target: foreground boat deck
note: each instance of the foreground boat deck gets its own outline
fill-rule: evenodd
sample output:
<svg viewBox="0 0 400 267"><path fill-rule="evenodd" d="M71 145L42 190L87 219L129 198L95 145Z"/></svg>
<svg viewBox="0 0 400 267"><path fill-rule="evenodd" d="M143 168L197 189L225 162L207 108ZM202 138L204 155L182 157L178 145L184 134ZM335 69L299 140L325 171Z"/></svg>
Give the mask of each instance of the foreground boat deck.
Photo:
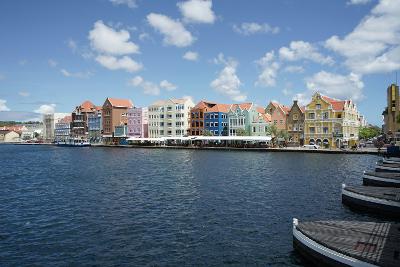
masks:
<svg viewBox="0 0 400 267"><path fill-rule="evenodd" d="M297 223L297 219L293 228L293 242L294 248L304 256L315 264L321 266L391 266L400 266L400 224L388 223L361 222L351 221L326 221L304 222Z"/></svg>

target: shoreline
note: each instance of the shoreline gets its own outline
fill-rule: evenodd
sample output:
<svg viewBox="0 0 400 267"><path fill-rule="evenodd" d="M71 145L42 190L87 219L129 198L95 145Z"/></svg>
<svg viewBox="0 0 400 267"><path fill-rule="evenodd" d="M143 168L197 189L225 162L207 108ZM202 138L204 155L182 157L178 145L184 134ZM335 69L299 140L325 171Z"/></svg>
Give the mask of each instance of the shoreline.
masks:
<svg viewBox="0 0 400 267"><path fill-rule="evenodd" d="M183 146L150 146L128 145L117 145L97 144L93 144L89 147L100 148L134 148L157 149L176 149L199 150L222 151L237 151L270 152L288 152L309 153L332 154L357 154L378 155L382 155L385 153L385 149L382 149L379 153L376 148L357 150L347 150L325 149L307 149L299 147L276 148L247 148L225 147L205 147ZM50 143L0 143L0 145L37 145L58 146Z"/></svg>

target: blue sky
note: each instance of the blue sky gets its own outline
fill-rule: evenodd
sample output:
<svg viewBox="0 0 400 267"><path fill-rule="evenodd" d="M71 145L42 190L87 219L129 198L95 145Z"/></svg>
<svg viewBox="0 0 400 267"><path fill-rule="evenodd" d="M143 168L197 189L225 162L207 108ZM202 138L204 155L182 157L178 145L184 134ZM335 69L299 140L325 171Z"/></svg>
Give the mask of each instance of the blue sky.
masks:
<svg viewBox="0 0 400 267"><path fill-rule="evenodd" d="M352 98L369 122L380 125L382 111L385 105L385 91L388 85L395 81L395 71L400 69L400 0L373 0L301 1L291 0L273 1L259 0L211 1L197 0L183 1L105 0L79 1L35 1L5 0L0 2L0 120L9 119L21 120L35 118L42 112L71 112L75 106L88 99L98 105L102 105L106 97L130 98L136 106L146 106L157 100L172 97L192 97L195 102L204 99L225 103L248 101L265 107L273 99L289 106L294 98L305 103L315 91L341 99Z"/></svg>

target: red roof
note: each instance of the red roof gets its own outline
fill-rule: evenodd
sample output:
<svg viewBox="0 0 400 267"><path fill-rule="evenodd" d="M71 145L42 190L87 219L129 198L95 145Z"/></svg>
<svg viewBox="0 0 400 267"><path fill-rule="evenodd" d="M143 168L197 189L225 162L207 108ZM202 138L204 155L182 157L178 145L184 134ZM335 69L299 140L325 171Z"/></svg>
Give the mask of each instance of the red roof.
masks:
<svg viewBox="0 0 400 267"><path fill-rule="evenodd" d="M305 112L305 108L307 107L303 106L300 106L302 107L299 107L302 113L303 112L304 113Z"/></svg>
<svg viewBox="0 0 400 267"><path fill-rule="evenodd" d="M344 106L346 102L347 101L332 101L331 104L332 105L332 109L336 111L340 111L344 110Z"/></svg>
<svg viewBox="0 0 400 267"><path fill-rule="evenodd" d="M257 112L258 112L262 114L265 114L265 109L261 107L258 107L256 108Z"/></svg>
<svg viewBox="0 0 400 267"><path fill-rule="evenodd" d="M266 113L262 115L265 121L267 122L271 122L272 120L272 118L270 114Z"/></svg>
<svg viewBox="0 0 400 267"><path fill-rule="evenodd" d="M113 107L125 107L132 108L133 106L132 102L130 101L132 100L126 99L119 99L111 98L107 98L109 102L110 102Z"/></svg>
<svg viewBox="0 0 400 267"><path fill-rule="evenodd" d="M280 105L281 109L282 107L283 112L287 114L287 112L288 114L291 108L283 105Z"/></svg>
<svg viewBox="0 0 400 267"><path fill-rule="evenodd" d="M333 102L340 101L340 100L332 98L322 95L321 94L321 98L322 98L326 101L330 103Z"/></svg>
<svg viewBox="0 0 400 267"><path fill-rule="evenodd" d="M220 112L227 113L229 110L230 105L228 104L217 104L207 110L207 112Z"/></svg>

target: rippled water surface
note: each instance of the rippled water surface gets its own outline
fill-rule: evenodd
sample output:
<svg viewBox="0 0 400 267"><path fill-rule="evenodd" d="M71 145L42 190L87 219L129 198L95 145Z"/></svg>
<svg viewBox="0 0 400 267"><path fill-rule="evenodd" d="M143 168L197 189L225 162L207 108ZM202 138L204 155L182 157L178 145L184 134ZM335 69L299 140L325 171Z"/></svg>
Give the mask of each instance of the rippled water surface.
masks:
<svg viewBox="0 0 400 267"><path fill-rule="evenodd" d="M370 220L369 216L356 214L342 206L340 195L341 183L360 184L362 171L371 167L378 157L367 155L337 155L293 153L206 151L150 149L90 148L64 148L48 146L22 146L0 145L0 266L57 265L139 266L144 265L171 266L194 265L219 266L224 265L301 266L302 262L293 251L291 229L293 216L303 220L337 219Z"/></svg>

